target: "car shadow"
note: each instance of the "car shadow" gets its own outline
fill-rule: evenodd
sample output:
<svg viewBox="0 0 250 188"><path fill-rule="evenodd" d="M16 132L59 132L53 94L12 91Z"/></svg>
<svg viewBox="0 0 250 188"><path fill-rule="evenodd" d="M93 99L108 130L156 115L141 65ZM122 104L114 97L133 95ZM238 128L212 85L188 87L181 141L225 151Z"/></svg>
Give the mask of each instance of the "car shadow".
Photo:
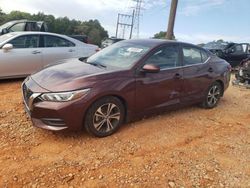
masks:
<svg viewBox="0 0 250 188"><path fill-rule="evenodd" d="M23 82L25 78L17 78L13 79L6 79L0 80L0 84L14 83L19 82Z"/></svg>
<svg viewBox="0 0 250 188"><path fill-rule="evenodd" d="M107 137L117 137L117 135L127 131L131 126L134 126L134 124L145 121L150 121L156 119L157 119L161 116L168 117L170 117L174 115L178 115L178 114L183 112L184 113L189 111L192 110L196 111L197 110L205 110L198 106L198 104L193 104L195 105L188 105L176 107L172 109L168 109L160 111L158 111L149 115L147 115L141 116L127 122L122 125L121 126L117 132ZM98 137L96 137L87 133L87 132L83 129L79 131L72 131L64 130L56 132L52 132L52 135L65 138L70 138L83 139L81 138L93 139L97 138L98 140Z"/></svg>

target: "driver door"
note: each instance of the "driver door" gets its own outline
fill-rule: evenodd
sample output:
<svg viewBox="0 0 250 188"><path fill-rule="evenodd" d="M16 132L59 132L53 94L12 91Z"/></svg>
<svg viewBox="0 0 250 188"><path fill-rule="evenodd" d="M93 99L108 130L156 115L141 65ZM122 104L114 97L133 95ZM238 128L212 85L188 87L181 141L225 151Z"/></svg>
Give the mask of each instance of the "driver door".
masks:
<svg viewBox="0 0 250 188"><path fill-rule="evenodd" d="M15 38L8 42L9 43L13 45L13 49L6 50L0 49L0 77L12 77L25 76L30 74L38 70L42 67L42 57L41 50L39 47L39 35L22 35L24 36L19 36Z"/></svg>
<svg viewBox="0 0 250 188"><path fill-rule="evenodd" d="M170 44L159 48L146 60L144 64L152 64L156 65L160 67L160 72L156 73L152 73L142 72L138 73L136 80L136 108L138 113L145 113L154 111L158 109L164 108L168 106L179 104L180 102L182 86L183 82L182 77L183 74L182 69L180 66L180 59L179 46L175 44Z"/></svg>

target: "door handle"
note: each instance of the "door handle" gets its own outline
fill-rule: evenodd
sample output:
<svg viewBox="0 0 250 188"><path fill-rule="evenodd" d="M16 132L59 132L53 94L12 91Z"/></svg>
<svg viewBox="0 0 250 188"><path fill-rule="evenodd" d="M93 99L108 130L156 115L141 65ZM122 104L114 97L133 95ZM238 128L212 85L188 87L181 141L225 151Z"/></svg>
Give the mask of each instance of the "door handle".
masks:
<svg viewBox="0 0 250 188"><path fill-rule="evenodd" d="M69 50L67 51L69 52L74 52L76 50L71 49Z"/></svg>
<svg viewBox="0 0 250 188"><path fill-rule="evenodd" d="M181 79L183 77L178 73L177 72L174 76L174 79Z"/></svg>
<svg viewBox="0 0 250 188"><path fill-rule="evenodd" d="M41 53L41 51L36 50L31 52L33 53L31 54L37 54Z"/></svg>
<svg viewBox="0 0 250 188"><path fill-rule="evenodd" d="M208 70L208 72L212 73L213 72L214 72L213 68L210 67Z"/></svg>

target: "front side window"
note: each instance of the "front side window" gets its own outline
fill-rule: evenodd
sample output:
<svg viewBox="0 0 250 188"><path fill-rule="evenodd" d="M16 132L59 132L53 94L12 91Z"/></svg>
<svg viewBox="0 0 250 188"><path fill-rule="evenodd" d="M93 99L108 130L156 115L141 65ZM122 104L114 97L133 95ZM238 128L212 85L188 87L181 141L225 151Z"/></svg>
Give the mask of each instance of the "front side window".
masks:
<svg viewBox="0 0 250 188"><path fill-rule="evenodd" d="M12 44L14 48L35 48L39 47L39 36L37 35L24 35L26 36L21 36L14 39L9 42L8 43Z"/></svg>
<svg viewBox="0 0 250 188"><path fill-rule="evenodd" d="M60 37L54 36L45 35L44 38L44 47L71 47L75 46L75 44L67 40Z"/></svg>
<svg viewBox="0 0 250 188"><path fill-rule="evenodd" d="M240 54L244 53L244 50L242 45L240 44L238 45L234 45L231 49L232 54L237 54L235 55Z"/></svg>
<svg viewBox="0 0 250 188"><path fill-rule="evenodd" d="M198 48L190 47L183 47L183 57L184 65L191 65L200 64L206 62L203 60L207 59L206 55L204 53L203 56L205 57L202 57L201 49L200 51Z"/></svg>
<svg viewBox="0 0 250 188"><path fill-rule="evenodd" d="M160 67L160 69L164 69L176 67L178 66L179 59L179 55L178 48L177 46L165 46L167 47L163 47L156 51L152 56L147 59L146 64L152 64L156 65Z"/></svg>
<svg viewBox="0 0 250 188"><path fill-rule="evenodd" d="M25 23L18 23L14 25L8 30L12 32L24 31L25 25Z"/></svg>

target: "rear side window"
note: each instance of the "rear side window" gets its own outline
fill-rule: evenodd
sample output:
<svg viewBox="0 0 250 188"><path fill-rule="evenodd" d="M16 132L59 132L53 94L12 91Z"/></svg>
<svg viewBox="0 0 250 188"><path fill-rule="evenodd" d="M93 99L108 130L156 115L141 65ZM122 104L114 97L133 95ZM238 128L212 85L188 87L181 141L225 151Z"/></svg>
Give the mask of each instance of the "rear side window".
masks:
<svg viewBox="0 0 250 188"><path fill-rule="evenodd" d="M25 30L28 31L39 31L39 28L36 22L27 22Z"/></svg>
<svg viewBox="0 0 250 188"><path fill-rule="evenodd" d="M39 36L37 35L24 35L26 36L21 36L14 39L9 42L8 43L12 44L14 48L35 48L39 47Z"/></svg>
<svg viewBox="0 0 250 188"><path fill-rule="evenodd" d="M44 38L44 47L71 47L75 46L75 44L67 40L60 37L45 35Z"/></svg>
<svg viewBox="0 0 250 188"><path fill-rule="evenodd" d="M197 49L199 48L189 47L183 47L183 57L184 65L192 65L204 63L208 58L208 54L203 50Z"/></svg>

